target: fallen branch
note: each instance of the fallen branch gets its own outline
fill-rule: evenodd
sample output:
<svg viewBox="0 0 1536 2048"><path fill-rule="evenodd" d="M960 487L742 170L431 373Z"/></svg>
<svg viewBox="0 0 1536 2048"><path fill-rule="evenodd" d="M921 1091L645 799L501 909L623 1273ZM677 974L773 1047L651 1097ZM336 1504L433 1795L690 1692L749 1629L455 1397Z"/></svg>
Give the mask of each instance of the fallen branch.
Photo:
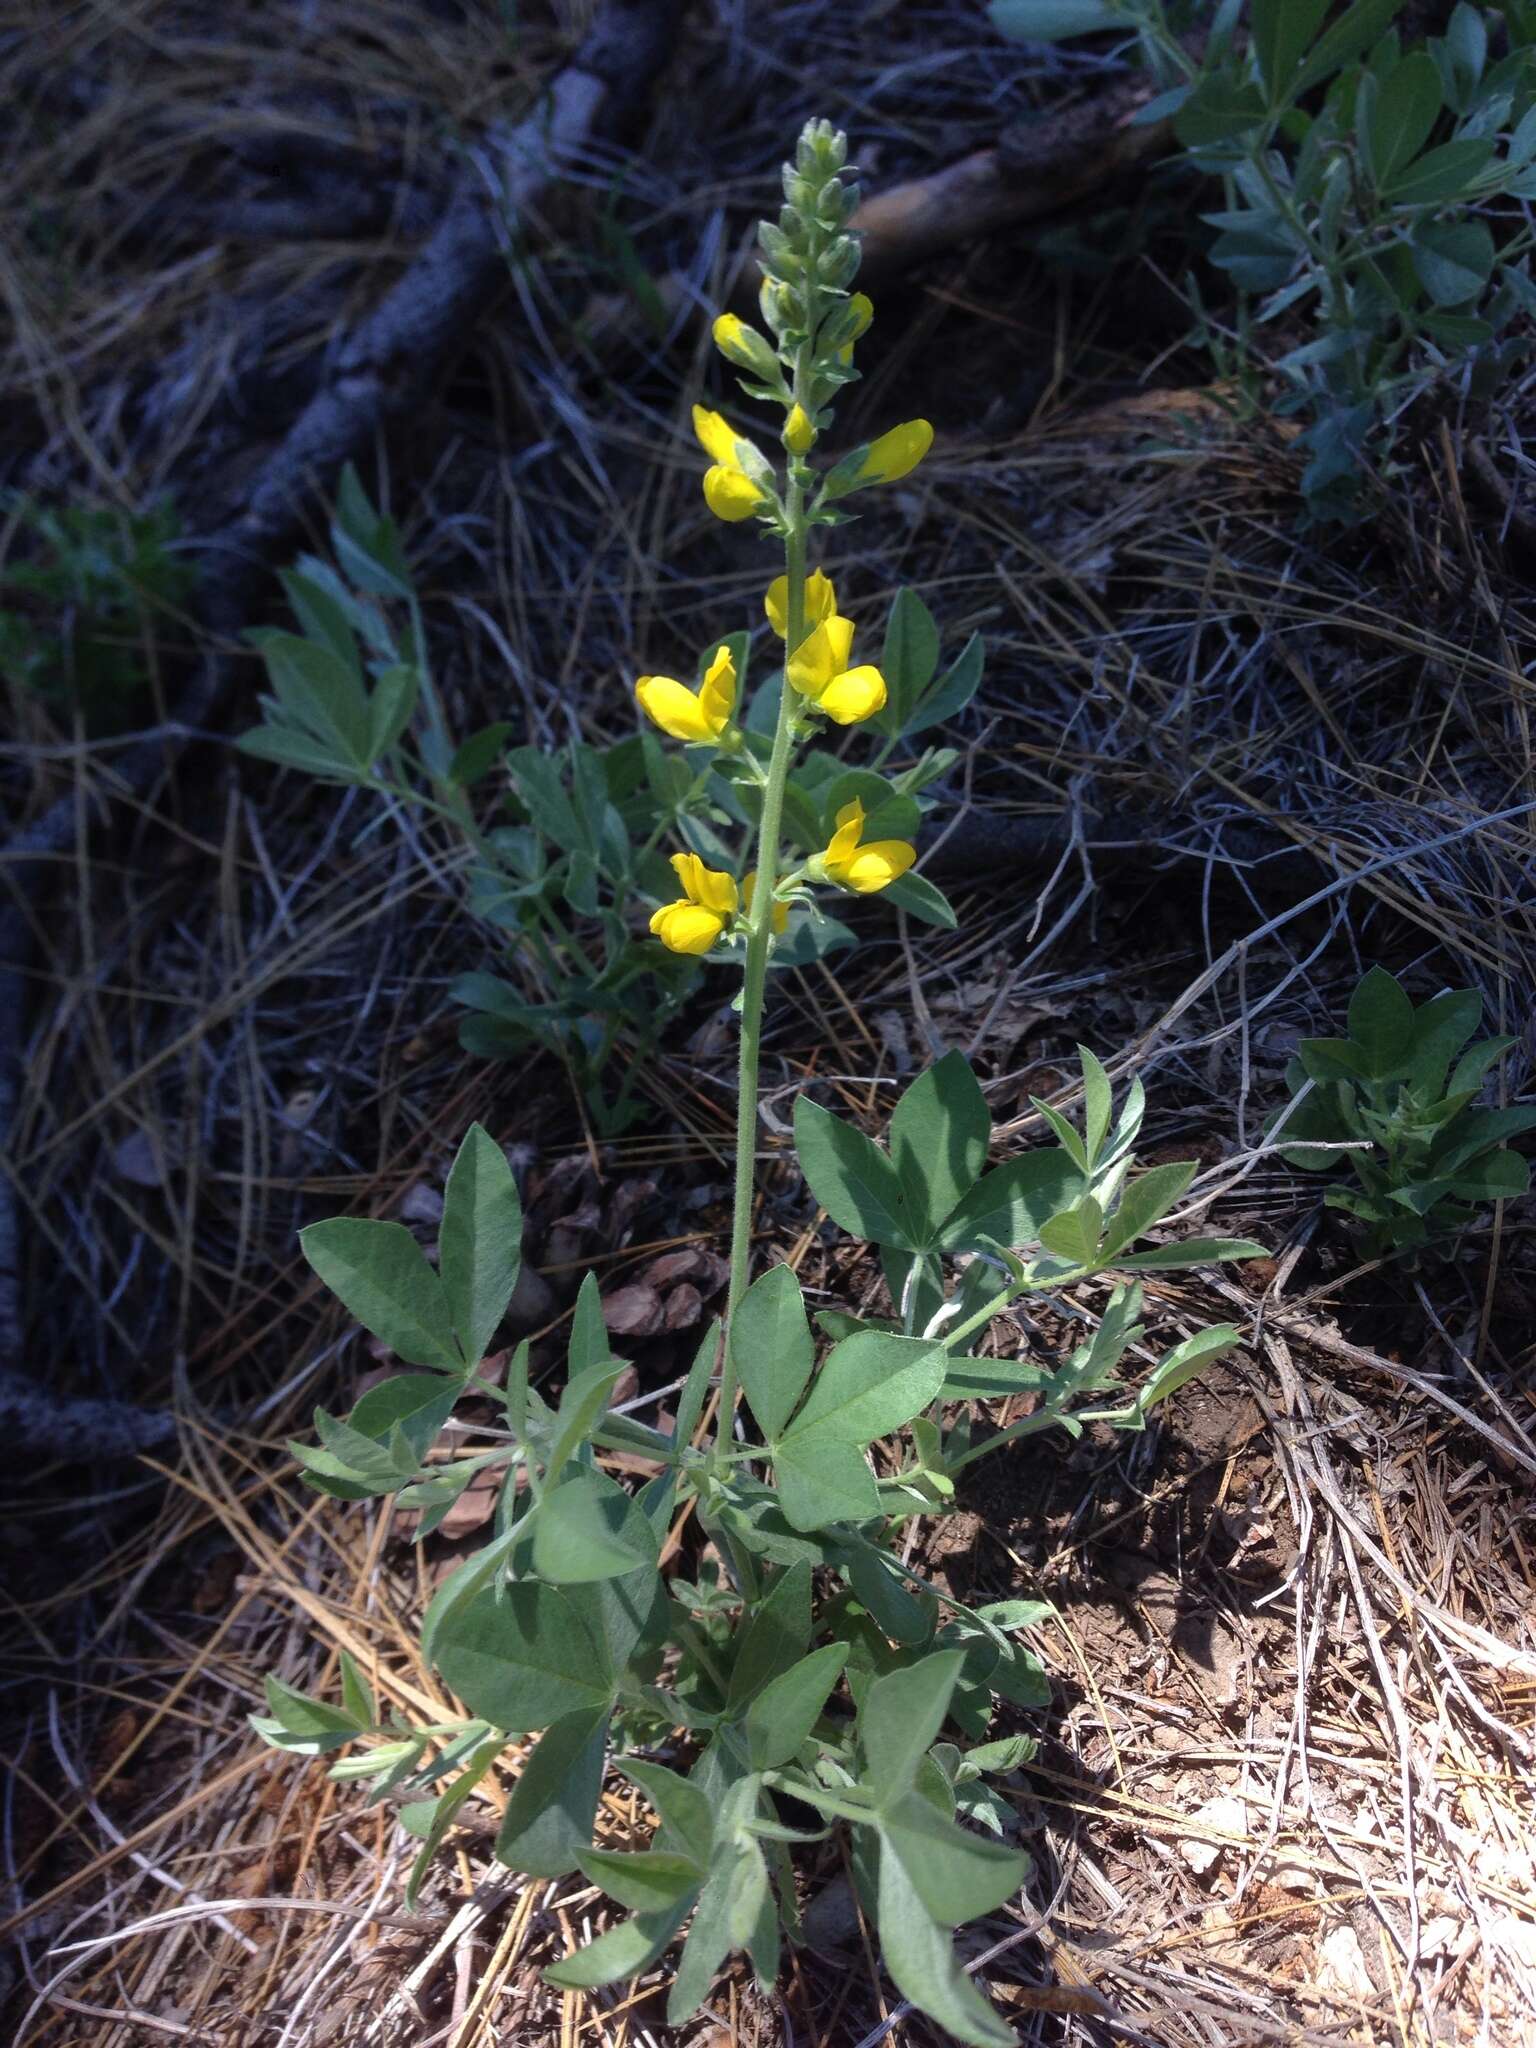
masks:
<svg viewBox="0 0 1536 2048"><path fill-rule="evenodd" d="M930 174L876 193L857 210L852 225L864 235L859 284L879 283L932 257L1006 227L1055 214L1129 170L1166 152L1173 143L1172 119L1137 120L1160 89L1150 78L1137 78L1052 114L1049 119L1014 124L995 144Z"/></svg>
<svg viewBox="0 0 1536 2048"><path fill-rule="evenodd" d="M438 225L404 276L329 361L323 382L257 477L243 513L208 541L197 611L208 632L226 640L248 621L253 596L314 498L387 422L419 404L507 283L507 235L596 143L616 140L647 95L671 47L677 0L607 0L578 51L525 120L489 134L464 167ZM30 1402L18 1398L26 1342L18 1195L9 1157L22 1081L29 974L35 955L39 906L53 870L71 849L81 822L76 794L71 791L12 837L0 857L10 899L0 910L0 1402L12 1452L59 1449L71 1408L33 1384ZM109 795L143 800L169 772L187 737L218 715L232 664L210 654L179 707L177 726L121 756ZM107 1404L87 1404L102 1435L80 1450L101 1455L139 1446L135 1428L163 1422L125 1409L114 1437Z"/></svg>

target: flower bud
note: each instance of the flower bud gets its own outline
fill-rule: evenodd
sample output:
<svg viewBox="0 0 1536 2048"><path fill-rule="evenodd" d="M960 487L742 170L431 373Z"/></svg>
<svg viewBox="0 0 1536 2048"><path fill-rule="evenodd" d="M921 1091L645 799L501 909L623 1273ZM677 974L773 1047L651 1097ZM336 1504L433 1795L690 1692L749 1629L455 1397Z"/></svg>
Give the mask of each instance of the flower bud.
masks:
<svg viewBox="0 0 1536 2048"><path fill-rule="evenodd" d="M845 288L857 272L861 254L858 241L850 235L840 235L818 257L816 267L817 277L820 282L835 289Z"/></svg>
<svg viewBox="0 0 1536 2048"><path fill-rule="evenodd" d="M867 294L857 293L835 308L822 323L817 340L818 353L824 357L849 348L868 329L873 317L873 305Z"/></svg>
<svg viewBox="0 0 1536 2048"><path fill-rule="evenodd" d="M783 433L784 446L794 455L802 456L808 452L817 438L817 431L813 422L802 406L797 402L790 410Z"/></svg>
<svg viewBox="0 0 1536 2048"><path fill-rule="evenodd" d="M759 223L758 237L765 264L772 274L788 279L798 276L803 268L801 257L788 239L778 227L766 220Z"/></svg>
<svg viewBox="0 0 1536 2048"><path fill-rule="evenodd" d="M797 311L794 295L788 287L776 279L765 277L759 290L759 306L765 324L779 335L796 323Z"/></svg>
<svg viewBox="0 0 1536 2048"><path fill-rule="evenodd" d="M775 383L781 374L776 354L768 340L732 313L724 313L717 318L713 327L713 338L719 351L731 364Z"/></svg>

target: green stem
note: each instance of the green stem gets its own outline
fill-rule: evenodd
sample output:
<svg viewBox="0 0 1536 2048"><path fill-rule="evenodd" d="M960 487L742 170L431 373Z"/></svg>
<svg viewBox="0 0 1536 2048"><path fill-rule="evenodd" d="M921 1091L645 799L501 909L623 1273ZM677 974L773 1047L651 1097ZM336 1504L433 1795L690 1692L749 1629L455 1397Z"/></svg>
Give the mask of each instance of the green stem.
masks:
<svg viewBox="0 0 1536 2048"><path fill-rule="evenodd" d="M774 891L778 876L780 830L794 734L794 694L786 677L782 680L775 733L763 798L757 841L755 886L748 930L741 1008L734 1204L726 1333L712 1462L718 1472L726 1463L738 1382L728 1347L731 1323L749 1281L761 1039L767 966L773 927ZM797 460L791 459L785 501L786 622L785 663L804 637L807 546L803 472Z"/></svg>

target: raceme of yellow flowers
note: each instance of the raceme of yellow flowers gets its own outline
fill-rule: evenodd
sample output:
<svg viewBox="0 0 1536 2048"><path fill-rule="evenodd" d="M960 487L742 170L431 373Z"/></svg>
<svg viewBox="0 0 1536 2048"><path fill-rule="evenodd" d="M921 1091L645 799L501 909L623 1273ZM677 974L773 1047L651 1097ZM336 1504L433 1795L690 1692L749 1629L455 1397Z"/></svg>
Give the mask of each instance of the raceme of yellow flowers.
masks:
<svg viewBox="0 0 1536 2048"><path fill-rule="evenodd" d="M710 462L703 480L705 503L718 518L733 523L755 516L773 530L789 536L806 491L818 489L817 506L868 486L900 480L912 471L932 446L932 428L922 419L900 424L826 471L817 473L805 462L830 414L824 407L831 388L818 384L813 360L794 363L792 383L770 340L732 313L715 321L714 339L727 360L761 380L758 395L778 399L786 408L783 434L793 498L765 454L717 412L694 406L693 429ZM783 677L796 698L791 730L798 739L814 733L821 718L846 728L874 717L887 705L887 685L877 665L854 660L855 623L839 611L833 582L817 568L803 578L802 633L786 654ZM634 689L640 709L663 733L687 745L709 746L726 755L741 755L745 741L738 721L738 675L729 645L721 642L709 659L697 688L662 674L639 677ZM916 859L913 845L899 840L863 841L865 811L857 800L840 808L827 847L775 881L772 930L782 932L791 902L808 900L811 885L828 885L860 895L878 892L903 875ZM672 952L703 956L724 936L745 937L754 876L741 883L690 852L671 857L684 895L654 912L649 929ZM824 360L846 366L874 311L863 293L842 300ZM763 602L771 629L788 642L792 598L787 573L772 580Z"/></svg>

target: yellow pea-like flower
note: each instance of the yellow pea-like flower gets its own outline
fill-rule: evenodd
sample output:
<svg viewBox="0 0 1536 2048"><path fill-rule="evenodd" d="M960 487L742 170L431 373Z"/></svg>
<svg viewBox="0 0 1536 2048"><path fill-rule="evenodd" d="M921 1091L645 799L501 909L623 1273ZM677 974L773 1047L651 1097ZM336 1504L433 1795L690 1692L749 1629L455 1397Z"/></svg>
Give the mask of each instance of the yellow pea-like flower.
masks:
<svg viewBox="0 0 1536 2048"><path fill-rule="evenodd" d="M916 859L916 849L908 842L893 840L860 843L866 815L861 802L856 798L836 813L836 829L818 863L825 878L855 893L864 894L880 891L906 873Z"/></svg>
<svg viewBox="0 0 1536 2048"><path fill-rule="evenodd" d="M816 626L787 663L786 673L789 684L835 722L846 726L867 719L882 709L887 701L887 687L879 669L872 665L849 666L854 630L853 622L833 612Z"/></svg>
<svg viewBox="0 0 1536 2048"><path fill-rule="evenodd" d="M727 312L718 316L713 325L713 338L718 349L730 362L759 376L772 379L779 374L778 363L774 350L765 337L734 314Z"/></svg>
<svg viewBox="0 0 1536 2048"><path fill-rule="evenodd" d="M805 616L808 629L813 629L836 612L836 598L832 581L818 568L807 577L805 587ZM788 577L781 574L772 581L765 595L764 608L773 630L781 639L786 638L788 629Z"/></svg>
<svg viewBox="0 0 1536 2048"><path fill-rule="evenodd" d="M814 444L817 437L817 431L813 422L802 406L797 402L792 407L787 418L783 436L785 446L797 457L807 453Z"/></svg>
<svg viewBox="0 0 1536 2048"><path fill-rule="evenodd" d="M933 438L933 429L927 420L915 419L892 428L872 443L858 472L857 483L868 484L896 481L906 476L918 465L930 449Z"/></svg>
<svg viewBox="0 0 1536 2048"><path fill-rule="evenodd" d="M704 474L703 489L707 507L722 521L736 523L751 516L758 507L766 501L767 493L741 470L722 465L714 465Z"/></svg>
<svg viewBox="0 0 1536 2048"><path fill-rule="evenodd" d="M753 453L751 444L740 439L722 415L696 404L693 409L693 426L697 439L713 460L702 484L708 509L724 521L735 523L748 517L768 498L767 490L747 473L741 452Z"/></svg>
<svg viewBox="0 0 1536 2048"><path fill-rule="evenodd" d="M782 934L788 923L789 906L775 899L770 916L771 928L775 934ZM752 869L744 878L742 891L744 907L749 917L752 909L758 870Z"/></svg>
<svg viewBox="0 0 1536 2048"><path fill-rule="evenodd" d="M687 744L700 744L719 740L730 725L737 695L737 674L728 645L720 644L697 691L667 676L647 676L637 679L634 692L642 710L664 733Z"/></svg>
<svg viewBox="0 0 1536 2048"><path fill-rule="evenodd" d="M735 879L725 872L709 870L697 854L686 852L673 855L670 860L685 895L682 900L657 908L649 922L649 928L665 947L680 954L701 955L709 951L739 908L739 895Z"/></svg>

